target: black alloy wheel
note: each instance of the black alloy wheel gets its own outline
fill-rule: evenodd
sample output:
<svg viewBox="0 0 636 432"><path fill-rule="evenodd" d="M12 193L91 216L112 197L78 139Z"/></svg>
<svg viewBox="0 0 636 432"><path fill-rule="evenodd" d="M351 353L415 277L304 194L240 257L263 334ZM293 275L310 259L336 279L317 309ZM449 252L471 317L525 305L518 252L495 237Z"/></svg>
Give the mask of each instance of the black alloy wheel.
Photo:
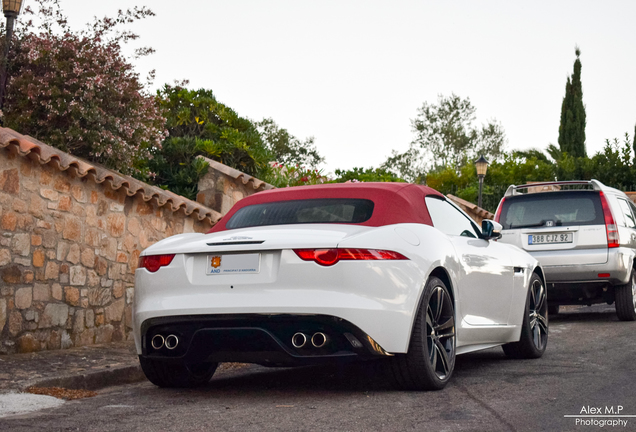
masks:
<svg viewBox="0 0 636 432"><path fill-rule="evenodd" d="M618 318L623 321L632 321L636 320L636 271L632 269L628 283L623 285L617 286L615 289L615 305Z"/></svg>
<svg viewBox="0 0 636 432"><path fill-rule="evenodd" d="M544 283L536 273L533 273L530 282L520 337L519 341L503 345L503 350L509 357L516 358L538 358L542 356L547 346L548 338L548 316L547 293Z"/></svg>
<svg viewBox="0 0 636 432"><path fill-rule="evenodd" d="M455 344L455 325L453 304L448 292L443 286L436 286L432 293L427 306L426 322L427 345L430 364L432 369L440 380L443 380L451 374L454 366Z"/></svg>
<svg viewBox="0 0 636 432"><path fill-rule="evenodd" d="M424 289L421 302L416 318L411 337L409 348L407 354L397 354L387 362L390 375L399 387L410 390L439 390L445 387L452 375L455 363L456 347L455 311L453 300L449 290L441 279L431 276Z"/></svg>

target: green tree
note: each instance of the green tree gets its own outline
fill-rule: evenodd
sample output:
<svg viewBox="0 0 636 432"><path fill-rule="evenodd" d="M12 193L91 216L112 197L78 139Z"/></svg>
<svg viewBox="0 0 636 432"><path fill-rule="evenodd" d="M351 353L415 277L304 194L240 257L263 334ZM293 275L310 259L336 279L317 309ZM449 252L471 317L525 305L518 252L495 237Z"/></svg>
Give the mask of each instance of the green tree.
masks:
<svg viewBox="0 0 636 432"><path fill-rule="evenodd" d="M585 135L586 117L585 108L583 102L583 93L581 79L581 71L580 50L577 46L575 50L576 57L572 76L567 78L565 96L562 103L558 142L562 153L566 153L571 156L576 157L586 157L586 139Z"/></svg>
<svg viewBox="0 0 636 432"><path fill-rule="evenodd" d="M268 172L271 155L254 124L249 119L241 117L232 109L216 100L211 90L189 90L183 84L172 86L166 84L156 95L167 119L166 126L170 135L163 143L161 149L155 149L154 158L148 161L148 167L152 174L151 180L156 184L192 199L196 197L198 180L205 174L205 163L195 157L203 155L251 175L259 177Z"/></svg>
<svg viewBox="0 0 636 432"><path fill-rule="evenodd" d="M369 182L404 182L404 180L398 177L393 173L383 168L370 168L364 169L361 167L354 167L353 169L347 170L336 169L335 172L336 177L332 182L339 183L343 183L348 181Z"/></svg>
<svg viewBox="0 0 636 432"><path fill-rule="evenodd" d="M416 118L411 121L416 136L409 149L403 153L394 152L382 167L409 181L416 181L425 171L441 167L450 167L459 173L462 166L482 154L492 161L501 157L506 142L505 133L501 125L494 120L480 126L476 125L476 109L468 98L464 99L454 94L448 97L439 94L437 104L424 103L418 110Z"/></svg>
<svg viewBox="0 0 636 432"><path fill-rule="evenodd" d="M265 144L273 155L273 160L284 165L293 165L306 166L315 169L320 163L324 162L324 158L320 155L315 146L314 137L310 137L302 141L292 135L285 129L279 127L272 118L267 118L255 124Z"/></svg>

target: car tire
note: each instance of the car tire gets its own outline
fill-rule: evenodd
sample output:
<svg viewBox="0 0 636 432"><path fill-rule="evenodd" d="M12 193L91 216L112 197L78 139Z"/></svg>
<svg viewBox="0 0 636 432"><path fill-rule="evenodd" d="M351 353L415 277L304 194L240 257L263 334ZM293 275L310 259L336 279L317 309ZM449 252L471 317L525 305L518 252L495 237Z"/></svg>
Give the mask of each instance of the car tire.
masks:
<svg viewBox="0 0 636 432"><path fill-rule="evenodd" d="M548 316L553 315L551 316L558 315L560 309L560 305L548 304Z"/></svg>
<svg viewBox="0 0 636 432"><path fill-rule="evenodd" d="M524 313L520 339L518 342L509 343L503 345L503 350L508 357L529 359L541 357L546 350L548 338L548 316L547 293L544 283L536 273L533 273L530 281Z"/></svg>
<svg viewBox="0 0 636 432"><path fill-rule="evenodd" d="M615 287L615 307L618 318L623 321L636 321L636 271L632 269L629 283Z"/></svg>
<svg viewBox="0 0 636 432"><path fill-rule="evenodd" d="M431 277L428 281L424 290L413 328L408 351L406 354L397 354L387 362L390 376L398 387L409 390L439 390L445 387L452 375L455 363L455 351L456 337L454 304L449 290L442 280L436 277Z"/></svg>
<svg viewBox="0 0 636 432"><path fill-rule="evenodd" d="M158 360L140 356L139 358L141 367L148 380L159 387L177 388L192 387L196 387L208 383L218 367L218 363L207 363L193 364L189 365Z"/></svg>

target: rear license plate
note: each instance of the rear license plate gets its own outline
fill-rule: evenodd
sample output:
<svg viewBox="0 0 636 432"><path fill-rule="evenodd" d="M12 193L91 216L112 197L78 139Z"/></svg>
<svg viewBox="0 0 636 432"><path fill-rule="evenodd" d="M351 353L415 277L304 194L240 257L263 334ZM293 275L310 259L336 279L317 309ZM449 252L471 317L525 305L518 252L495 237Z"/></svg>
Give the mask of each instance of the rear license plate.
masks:
<svg viewBox="0 0 636 432"><path fill-rule="evenodd" d="M528 245L543 244L573 243L573 233L555 233L553 234L531 235L528 236Z"/></svg>
<svg viewBox="0 0 636 432"><path fill-rule="evenodd" d="M259 273L260 269L260 254L256 253L257 254L227 254L207 255L207 263L206 274L210 275L229 274L252 274Z"/></svg>

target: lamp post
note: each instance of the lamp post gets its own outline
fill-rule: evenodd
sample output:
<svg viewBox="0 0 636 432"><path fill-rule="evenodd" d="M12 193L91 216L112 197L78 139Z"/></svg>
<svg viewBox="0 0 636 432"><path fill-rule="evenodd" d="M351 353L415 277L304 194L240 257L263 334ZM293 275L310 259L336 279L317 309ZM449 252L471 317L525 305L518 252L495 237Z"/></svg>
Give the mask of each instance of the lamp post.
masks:
<svg viewBox="0 0 636 432"><path fill-rule="evenodd" d="M482 208L482 197L483 181L487 171L488 162L482 154L479 159L475 163L477 173L479 180L479 188L478 203L478 207Z"/></svg>
<svg viewBox="0 0 636 432"><path fill-rule="evenodd" d="M6 30L4 51L1 65L0 86L0 112L3 108L8 71L8 58L10 43L12 38L14 23L21 10L23 0L3 0L2 5L4 14L7 20L6 25Z"/></svg>

